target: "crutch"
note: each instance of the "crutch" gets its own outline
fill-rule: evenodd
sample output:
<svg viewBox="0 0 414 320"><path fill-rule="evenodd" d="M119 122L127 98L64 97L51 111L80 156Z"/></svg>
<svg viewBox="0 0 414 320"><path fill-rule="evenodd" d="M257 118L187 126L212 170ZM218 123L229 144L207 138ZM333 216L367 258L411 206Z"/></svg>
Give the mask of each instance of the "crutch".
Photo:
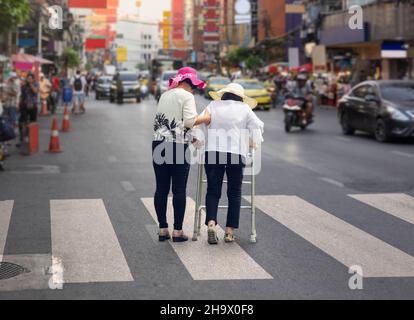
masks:
<svg viewBox="0 0 414 320"><path fill-rule="evenodd" d="M203 156L204 152L200 152L199 157L197 188L196 198L195 213L194 224L193 241L197 241L201 231L201 219L202 211L205 210L205 206L202 205L203 197L203 184L207 183L207 181L204 177L204 173L203 168L204 158ZM250 185L251 190L250 197L250 205L246 206L241 206L241 210L250 210L251 214L251 228L250 243L256 243L257 239L256 227L255 206L255 171L254 160L255 154L253 148L248 155L251 160L251 165L250 165L252 173L251 175L251 179L247 181L243 180L243 184ZM229 206L222 206L222 205L217 208L222 209L227 209ZM224 183L228 183L225 180Z"/></svg>

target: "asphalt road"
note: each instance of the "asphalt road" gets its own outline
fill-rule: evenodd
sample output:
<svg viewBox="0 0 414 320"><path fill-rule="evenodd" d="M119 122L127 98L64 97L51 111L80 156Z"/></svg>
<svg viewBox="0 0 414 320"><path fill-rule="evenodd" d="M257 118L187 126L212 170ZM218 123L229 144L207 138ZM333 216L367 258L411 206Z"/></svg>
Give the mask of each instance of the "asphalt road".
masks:
<svg viewBox="0 0 414 320"><path fill-rule="evenodd" d="M26 268L28 272L7 280L0 280L0 299L401 299L414 299L414 146L412 142L377 143L372 137L362 134L350 137L343 137L333 109L321 108L317 109L315 124L305 132L297 130L287 135L283 129L283 113L279 110L256 112L265 123L265 140L261 154L261 171L256 178L258 243L249 243L250 214L243 212L238 244L209 247L202 239L180 245L157 242L157 227L152 215L152 202L154 182L150 153L153 121L156 105L155 100L119 105L89 99L85 116L71 116L72 132L59 134L63 153L47 154L52 118L41 118L40 153L29 157L20 156L12 147L12 157L5 163L6 171L0 174L0 256L3 252L3 262L13 262ZM197 168L193 166L188 185L187 225L191 226L193 200L196 192ZM363 287L355 290L350 289L351 266L361 266L363 276L351 281ZM209 103L203 98L197 97L200 109ZM224 223L226 215L222 213L219 222ZM186 232L191 236L193 228L187 227Z"/></svg>

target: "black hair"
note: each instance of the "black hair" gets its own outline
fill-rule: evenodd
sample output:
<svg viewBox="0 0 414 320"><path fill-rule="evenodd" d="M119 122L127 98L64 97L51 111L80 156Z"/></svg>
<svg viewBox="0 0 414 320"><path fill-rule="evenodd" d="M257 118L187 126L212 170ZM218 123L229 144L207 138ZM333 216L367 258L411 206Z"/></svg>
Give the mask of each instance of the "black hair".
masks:
<svg viewBox="0 0 414 320"><path fill-rule="evenodd" d="M197 85L196 87L189 78L188 78L184 79L184 80L180 82L180 84L182 83L186 83L191 86L192 90L193 90L197 89Z"/></svg>
<svg viewBox="0 0 414 320"><path fill-rule="evenodd" d="M221 100L225 101L223 100L231 100L239 102L243 102L243 98L235 94L229 92L225 92L227 93L224 93L221 99Z"/></svg>

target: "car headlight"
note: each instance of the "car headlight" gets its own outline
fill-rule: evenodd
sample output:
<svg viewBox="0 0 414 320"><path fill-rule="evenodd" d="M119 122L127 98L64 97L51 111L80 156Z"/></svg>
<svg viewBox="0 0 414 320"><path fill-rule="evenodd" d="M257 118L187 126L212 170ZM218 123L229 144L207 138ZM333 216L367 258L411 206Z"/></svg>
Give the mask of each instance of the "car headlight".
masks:
<svg viewBox="0 0 414 320"><path fill-rule="evenodd" d="M390 114L392 119L398 121L409 121L410 119L410 117L409 116L405 114L401 111L391 106L387 106L387 110Z"/></svg>

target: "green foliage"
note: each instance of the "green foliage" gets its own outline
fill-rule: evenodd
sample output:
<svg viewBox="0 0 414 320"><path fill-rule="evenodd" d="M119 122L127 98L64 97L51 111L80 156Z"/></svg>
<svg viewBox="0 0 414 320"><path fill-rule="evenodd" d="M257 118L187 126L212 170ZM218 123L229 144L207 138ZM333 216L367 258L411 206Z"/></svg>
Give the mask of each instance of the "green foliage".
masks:
<svg viewBox="0 0 414 320"><path fill-rule="evenodd" d="M28 0L0 0L0 33L4 33L14 29L19 25L25 23L30 16L31 10Z"/></svg>
<svg viewBox="0 0 414 320"><path fill-rule="evenodd" d="M86 62L85 68L88 72L89 71L93 68L93 66L89 61L87 64Z"/></svg>
<svg viewBox="0 0 414 320"><path fill-rule="evenodd" d="M247 69L254 70L260 67L262 63L261 59L258 56L254 55L250 55L245 61Z"/></svg>
<svg viewBox="0 0 414 320"><path fill-rule="evenodd" d="M75 68L79 66L80 64L80 57L78 53L74 49L70 48L66 48L64 52L63 53L62 58L67 68Z"/></svg>
<svg viewBox="0 0 414 320"><path fill-rule="evenodd" d="M233 66L238 66L249 57L251 53L249 51L247 48L237 48L229 53L227 56L227 61Z"/></svg>

